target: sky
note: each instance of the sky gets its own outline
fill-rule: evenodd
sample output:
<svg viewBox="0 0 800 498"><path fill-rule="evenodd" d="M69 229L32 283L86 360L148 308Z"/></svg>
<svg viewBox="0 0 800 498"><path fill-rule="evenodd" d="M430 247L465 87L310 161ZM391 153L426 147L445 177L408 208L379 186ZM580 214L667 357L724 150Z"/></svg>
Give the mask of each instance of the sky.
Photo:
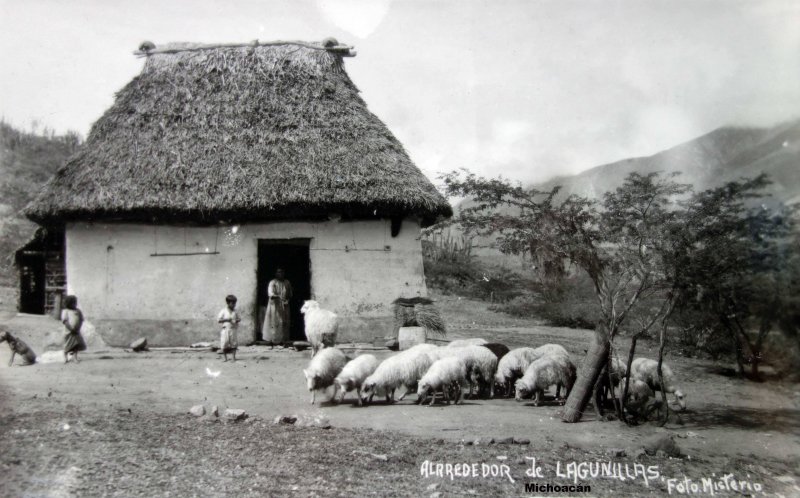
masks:
<svg viewBox="0 0 800 498"><path fill-rule="evenodd" d="M344 65L372 111L380 117L404 145L415 163L433 180L440 173L463 167L484 176L501 176L530 184L621 159L650 155L723 126L769 126L800 117L800 3L793 0L668 0L539 1L535 0L293 0L289 1L221 0L0 0L0 117L24 129L48 127L59 132L74 130L86 135L94 121L113 103L114 93L140 72L144 61L131 53L144 41L240 42L283 39L321 40L329 35L355 47L359 54Z"/></svg>

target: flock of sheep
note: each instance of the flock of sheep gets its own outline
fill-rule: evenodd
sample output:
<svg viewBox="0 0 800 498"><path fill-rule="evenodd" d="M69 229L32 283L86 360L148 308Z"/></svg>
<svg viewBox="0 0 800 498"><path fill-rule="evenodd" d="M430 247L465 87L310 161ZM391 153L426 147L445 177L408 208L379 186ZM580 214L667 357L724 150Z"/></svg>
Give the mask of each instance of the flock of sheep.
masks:
<svg viewBox="0 0 800 498"><path fill-rule="evenodd" d="M393 355L381 362L373 354L362 354L349 361L345 354L337 348L324 348L315 355L304 372L313 405L317 391L334 387L329 400L341 402L349 392L356 391L358 405L371 402L376 394L384 396L387 403L394 403L396 391L402 388L402 395L396 400L400 401L416 388L418 404L425 403L429 397L431 406L439 396L448 404L460 402L464 392L495 396L497 389L507 398L514 394L517 400L532 398L535 406L542 402L544 392L555 385L555 399L568 396L576 378L576 367L563 347L556 344L547 344L536 348L524 347L511 350L500 344L490 344L481 338L462 341L454 341L446 346L421 344ZM645 405L660 388L656 371L657 362L646 358L638 358L633 361L629 389L629 404L634 407ZM685 408L684 394L675 386L674 377L668 366L662 368L666 392L674 395L681 408ZM612 377L618 386L624 378L626 364L616 360Z"/></svg>
<svg viewBox="0 0 800 498"><path fill-rule="evenodd" d="M351 359L334 346L338 324L336 314L320 308L315 301L307 301L302 310L305 315L306 335L312 347L312 360L304 372L313 405L318 391L334 387L330 400L337 401L337 392L342 391L338 401L342 401L348 392L356 391L358 404L370 403L376 394L384 396L387 403L394 403L397 389L403 388L399 401L416 387L418 404L424 403L430 395L430 405L434 404L438 393L447 404L460 402L466 386L471 397L475 391L492 398L499 389L506 398L515 395L517 400L532 398L536 407L542 402L544 392L554 385L556 400L568 396L576 378L576 367L565 348L557 344L548 344L538 347L522 347L511 350L505 345L480 339L455 340L444 346L420 344L395 354L381 362L372 354L363 354ZM632 361L627 404L635 408L645 406L654 396L654 391L662 390L657 372L657 361L645 358L637 358ZM662 364L664 392L673 394L681 409L685 409L685 396L677 386L671 368ZM614 358L610 376L603 375L605 392L610 390L609 381L618 387L625 379L627 363Z"/></svg>

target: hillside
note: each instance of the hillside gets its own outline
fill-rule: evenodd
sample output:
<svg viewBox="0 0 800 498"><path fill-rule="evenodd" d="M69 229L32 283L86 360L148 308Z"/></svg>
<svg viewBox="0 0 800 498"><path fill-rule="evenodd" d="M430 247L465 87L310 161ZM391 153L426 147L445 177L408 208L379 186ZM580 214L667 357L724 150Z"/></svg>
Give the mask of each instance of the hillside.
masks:
<svg viewBox="0 0 800 498"><path fill-rule="evenodd" d="M724 127L651 156L627 159L595 167L573 176L557 177L541 184L530 186L546 192L559 184L562 188L559 194L562 198L572 194L598 199L606 192L616 188L628 174L634 171L643 174L654 172L682 172L676 181L692 184L696 191L720 185L726 182L744 177L753 177L763 172L768 174L773 182L767 189L769 196L761 201L767 204L800 202L800 119L770 128L754 128ZM515 256L502 255L496 250L491 248L492 238L475 238L473 253L485 261L502 265L518 265L522 262ZM456 209L470 205L470 200L464 200Z"/></svg>
<svg viewBox="0 0 800 498"><path fill-rule="evenodd" d="M677 181L692 184L697 191L743 177L752 177L764 172L774 181L768 192L777 200L786 203L800 202L800 120L768 128L745 128L723 127L690 141L648 157L633 158L599 166L573 176L556 178L535 187L546 191L556 185L562 185L564 195L575 194L596 198L620 185L625 176L634 171L643 174L659 171L664 172L682 172Z"/></svg>
<svg viewBox="0 0 800 498"><path fill-rule="evenodd" d="M21 210L33 197L66 159L80 144L79 135L71 133L61 136L46 132L42 135L20 131L6 123L0 121L0 286L16 285L16 276L13 264L13 252L33 235L36 226L21 215Z"/></svg>

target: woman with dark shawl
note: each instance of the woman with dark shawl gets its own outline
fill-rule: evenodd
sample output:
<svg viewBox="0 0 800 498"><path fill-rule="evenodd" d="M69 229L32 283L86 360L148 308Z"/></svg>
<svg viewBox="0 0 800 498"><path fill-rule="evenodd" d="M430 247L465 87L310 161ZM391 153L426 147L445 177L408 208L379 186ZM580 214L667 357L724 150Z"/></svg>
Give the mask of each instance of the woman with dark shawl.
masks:
<svg viewBox="0 0 800 498"><path fill-rule="evenodd" d="M86 344L80 332L84 320L82 312L77 307L77 296L69 295L64 298L64 308L61 313L61 322L65 325L64 346L64 362L68 363L70 355L72 355L74 362L78 363L78 352L86 350Z"/></svg>

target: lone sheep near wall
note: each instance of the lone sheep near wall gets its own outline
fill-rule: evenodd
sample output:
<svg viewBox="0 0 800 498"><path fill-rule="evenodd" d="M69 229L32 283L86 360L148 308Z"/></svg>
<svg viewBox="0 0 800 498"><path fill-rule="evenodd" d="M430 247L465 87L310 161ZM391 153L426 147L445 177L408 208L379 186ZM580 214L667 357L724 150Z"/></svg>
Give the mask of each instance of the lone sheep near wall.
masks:
<svg viewBox="0 0 800 498"><path fill-rule="evenodd" d="M335 345L338 328L338 316L334 313L328 310L321 309L318 303L312 300L306 300L300 311L305 315L305 334L307 339L311 345L311 354L313 358L319 350L325 347L332 347Z"/></svg>

